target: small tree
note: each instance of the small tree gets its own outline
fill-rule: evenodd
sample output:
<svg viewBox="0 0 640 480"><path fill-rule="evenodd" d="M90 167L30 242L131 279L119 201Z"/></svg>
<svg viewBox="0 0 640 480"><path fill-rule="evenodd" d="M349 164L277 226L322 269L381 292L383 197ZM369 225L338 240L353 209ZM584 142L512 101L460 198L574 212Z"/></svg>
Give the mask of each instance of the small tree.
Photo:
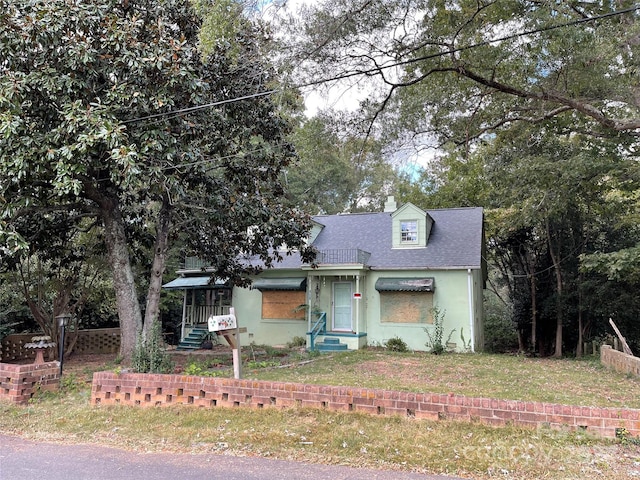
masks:
<svg viewBox="0 0 640 480"><path fill-rule="evenodd" d="M428 340L425 345L431 353L438 355L447 351L447 345L456 329L453 329L448 335L445 342L444 340L444 318L447 311L439 309L437 306L431 310L434 321L433 333L430 329L425 327L424 330L427 334Z"/></svg>

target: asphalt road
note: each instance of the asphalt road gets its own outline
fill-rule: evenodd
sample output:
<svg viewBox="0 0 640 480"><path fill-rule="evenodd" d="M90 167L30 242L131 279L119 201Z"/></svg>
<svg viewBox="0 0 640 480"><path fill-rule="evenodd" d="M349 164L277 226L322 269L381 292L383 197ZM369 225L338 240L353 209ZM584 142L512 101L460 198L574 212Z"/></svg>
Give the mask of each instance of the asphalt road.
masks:
<svg viewBox="0 0 640 480"><path fill-rule="evenodd" d="M93 445L74 445L33 442L17 437L0 435L0 480L71 480L99 480L103 479L118 480L174 479L187 480L255 480L259 479L336 480L463 480L456 477L430 476L421 474L359 469L340 466L309 464L252 457L239 457L209 454L139 453Z"/></svg>

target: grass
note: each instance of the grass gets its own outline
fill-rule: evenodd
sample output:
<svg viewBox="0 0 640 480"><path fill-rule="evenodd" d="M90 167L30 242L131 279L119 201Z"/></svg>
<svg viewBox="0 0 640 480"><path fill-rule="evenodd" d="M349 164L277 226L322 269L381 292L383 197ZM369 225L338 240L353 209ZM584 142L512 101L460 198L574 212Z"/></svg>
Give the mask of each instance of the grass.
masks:
<svg viewBox="0 0 640 480"><path fill-rule="evenodd" d="M525 400L588 406L640 408L640 383L638 379L610 371L603 367L597 357L586 357L580 360L565 359L533 358L511 355L469 354L451 354L436 356L426 353L396 353L369 349L335 354L329 359L325 358L290 369L270 369L247 372L251 379L288 381L300 383L339 385L421 392L448 393L516 400Z"/></svg>
<svg viewBox="0 0 640 480"><path fill-rule="evenodd" d="M532 479L635 478L640 475L640 449L631 443L595 438L583 432L574 433L545 429L532 430L511 426L497 428L475 423L445 420L431 421L400 417L383 417L309 409L198 409L186 407L154 408L90 407L89 380L92 372L104 368L69 365L59 393L42 395L25 407L0 403L0 433L19 435L39 440L101 444L140 451L154 451L256 455L273 458L405 471L455 475L475 479ZM488 355L445 355L401 354L367 350L316 358L311 362L288 368L276 368L271 364L245 370L245 377L425 391L451 391L468 395L555 401L583 404L638 405L638 380L602 369L595 360L550 360ZM262 359L249 356L247 360L262 363ZM217 363L202 360L202 365Z"/></svg>

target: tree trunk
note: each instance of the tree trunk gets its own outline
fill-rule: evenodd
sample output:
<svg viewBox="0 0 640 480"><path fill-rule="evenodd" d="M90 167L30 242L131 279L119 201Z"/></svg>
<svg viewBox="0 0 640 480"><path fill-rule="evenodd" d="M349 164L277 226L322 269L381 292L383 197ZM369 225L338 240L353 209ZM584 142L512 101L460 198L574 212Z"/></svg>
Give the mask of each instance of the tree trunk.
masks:
<svg viewBox="0 0 640 480"><path fill-rule="evenodd" d="M148 291L143 330L143 338L146 340L152 332L154 323L158 320L163 275L165 270L169 239L171 207L168 198L164 197L158 216L156 231L156 237L154 249L154 254Z"/></svg>
<svg viewBox="0 0 640 480"><path fill-rule="evenodd" d="M532 322L531 327L531 346L534 353L536 349L537 335L537 310L536 287L536 282L535 271L530 275L531 305L531 318Z"/></svg>
<svg viewBox="0 0 640 480"><path fill-rule="evenodd" d="M582 274L580 274L578 278L578 334L578 338L576 350L576 357L579 358L583 357L584 352L583 348L584 334L583 307L582 309Z"/></svg>
<svg viewBox="0 0 640 480"><path fill-rule="evenodd" d="M120 355L125 363L129 363L136 345L138 334L142 328L142 315L131 264L124 225L117 201L103 198L100 204L100 213L104 226L105 242L107 246L108 258L113 276L113 285L116 297L116 305L118 309L118 317L120 321Z"/></svg>
<svg viewBox="0 0 640 480"><path fill-rule="evenodd" d="M110 197L90 182L86 182L84 185L87 198L95 202L98 207L99 214L103 221L105 241L107 248L109 265L112 271L116 301L121 333L120 355L125 364L129 364L134 353L138 335L142 328L142 318L133 271L131 265L125 228L117 198Z"/></svg>
<svg viewBox="0 0 640 480"><path fill-rule="evenodd" d="M142 327L142 320L135 282L130 260L124 224L115 200L112 208L101 208L101 213L104 223L105 237L108 253L108 259L113 275L115 293L121 333L120 355L126 364L130 363L135 347L138 333Z"/></svg>
<svg viewBox="0 0 640 480"><path fill-rule="evenodd" d="M519 349L518 351L521 353L525 352L525 345L523 332L521 328L516 328L517 334Z"/></svg>
<svg viewBox="0 0 640 480"><path fill-rule="evenodd" d="M548 217L546 221L547 231L547 236L549 251L553 264L556 281L556 293L557 297L556 308L556 328L554 357L561 358L563 354L562 348L563 332L563 315L562 311L563 291L563 284L559 261L559 254L560 248L558 248L558 252L554 252L553 243L551 236L551 232Z"/></svg>

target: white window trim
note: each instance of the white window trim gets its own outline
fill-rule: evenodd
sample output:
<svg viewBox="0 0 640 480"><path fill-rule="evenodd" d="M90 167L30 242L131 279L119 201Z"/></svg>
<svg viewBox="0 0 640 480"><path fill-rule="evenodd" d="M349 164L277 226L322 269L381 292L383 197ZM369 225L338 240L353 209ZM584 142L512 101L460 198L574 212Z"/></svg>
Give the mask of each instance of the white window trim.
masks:
<svg viewBox="0 0 640 480"><path fill-rule="evenodd" d="M400 220L400 245L414 245L418 244L419 240L419 227L418 229L419 222L416 218L415 220ZM415 239L411 240L407 240L403 238L405 233L411 233L411 232L415 233ZM414 230L403 230L403 225L412 223L416 226Z"/></svg>

